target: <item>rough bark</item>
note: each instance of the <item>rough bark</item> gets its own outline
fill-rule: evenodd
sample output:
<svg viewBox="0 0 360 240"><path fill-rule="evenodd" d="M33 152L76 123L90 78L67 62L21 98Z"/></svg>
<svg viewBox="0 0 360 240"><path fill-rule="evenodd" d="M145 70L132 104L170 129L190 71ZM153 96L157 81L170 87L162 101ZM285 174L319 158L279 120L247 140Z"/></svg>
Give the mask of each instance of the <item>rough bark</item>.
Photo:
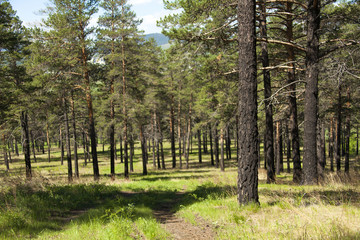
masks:
<svg viewBox="0 0 360 240"><path fill-rule="evenodd" d="M291 151L291 140L289 132L289 122L287 122L286 125L286 138L287 144L286 142L287 150L286 154L287 158L287 172L290 173L290 167Z"/></svg>
<svg viewBox="0 0 360 240"><path fill-rule="evenodd" d="M334 119L332 116L330 120L329 133L329 153L330 165L330 169L333 173L334 169Z"/></svg>
<svg viewBox="0 0 360 240"><path fill-rule="evenodd" d="M158 124L159 140L160 149L161 161L161 165L162 169L166 169L165 162L164 152L163 145L163 136L161 124L160 118L158 118Z"/></svg>
<svg viewBox="0 0 360 240"><path fill-rule="evenodd" d="M221 128L220 133L220 138L221 148L221 152L220 167L221 171L225 171L224 155L224 130L225 129Z"/></svg>
<svg viewBox="0 0 360 240"><path fill-rule="evenodd" d="M317 129L317 150L318 166L317 164L318 172L319 176L323 177L323 173L325 169L325 140L325 132L323 124L319 119Z"/></svg>
<svg viewBox="0 0 360 240"><path fill-rule="evenodd" d="M296 183L300 183L302 174L301 166L300 153L300 145L298 124L297 113L296 89L295 68L295 54L294 47L290 45L286 45L288 62L289 62L288 76L287 80L289 93L288 97L289 111L289 132L291 144L293 165L293 181ZM288 42L293 42L293 18L292 14L293 2L285 2L285 8L287 13L286 18L286 36Z"/></svg>
<svg viewBox="0 0 360 240"><path fill-rule="evenodd" d="M256 44L255 21L255 0L238 0L237 16L238 22L239 63L238 61L239 71L239 103L238 107L239 119L239 133L238 182L238 201L240 205L245 205L251 203L259 203L258 188L258 169L257 171L258 160L257 143L258 139L257 116L257 81L256 72L257 68L256 61Z"/></svg>
<svg viewBox="0 0 360 240"><path fill-rule="evenodd" d="M211 161L211 165L214 166L214 159L213 144L213 131L210 124L209 125L209 130L210 146L210 151Z"/></svg>
<svg viewBox="0 0 360 240"><path fill-rule="evenodd" d="M59 142L61 154L61 165L63 165L64 157L64 146L62 132L62 127L60 123L59 130Z"/></svg>
<svg viewBox="0 0 360 240"><path fill-rule="evenodd" d="M360 155L359 154L359 128L357 125L356 130L356 156Z"/></svg>
<svg viewBox="0 0 360 240"><path fill-rule="evenodd" d="M66 152L68 171L68 181L71 182L72 182L73 178L72 165L71 157L70 140L69 122L68 115L67 111L68 112L67 100L64 96L63 101L64 112L65 126L65 138L66 148Z"/></svg>
<svg viewBox="0 0 360 240"><path fill-rule="evenodd" d="M216 168L219 168L219 136L217 127L217 123L215 126L214 146L215 152L214 150L215 158L215 164Z"/></svg>
<svg viewBox="0 0 360 240"><path fill-rule="evenodd" d="M318 67L319 57L319 39L320 17L320 0L308 0L307 17L307 38L306 61L306 67L305 80L306 78L305 97L304 122L304 156L303 160L304 180L304 184L308 185L317 184L318 182L316 140L316 133L318 113L318 79L319 71Z"/></svg>
<svg viewBox="0 0 360 240"><path fill-rule="evenodd" d="M190 148L190 144L191 128L191 120L192 108L191 103L190 103L189 108L188 120L187 133L187 137L186 144L187 142L186 155L186 169L190 168L189 167L189 160ZM190 102L191 102L192 100L191 98Z"/></svg>
<svg viewBox="0 0 360 240"><path fill-rule="evenodd" d="M227 126L226 137L227 135L227 145L228 159L231 159L232 158L231 153L231 139L230 135L231 136L230 132L230 128L231 127Z"/></svg>
<svg viewBox="0 0 360 240"><path fill-rule="evenodd" d="M269 66L268 47L268 43L265 41L261 41L261 59L262 65L264 69L262 73L263 75L264 87L265 109L265 125L266 125L264 142L265 152L265 158L267 162L267 183L271 183L275 182L275 172L274 155L274 151L273 120L273 110L271 100L272 93L271 92L271 86L270 71L265 69L265 68ZM259 0L260 10L260 34L261 38L267 39L266 6L264 0Z"/></svg>
<svg viewBox="0 0 360 240"><path fill-rule="evenodd" d="M276 175L280 175L282 168L281 166L282 164L283 153L282 148L282 134L281 129L282 129L280 120L279 122L278 120L276 123L276 154Z"/></svg>
<svg viewBox="0 0 360 240"><path fill-rule="evenodd" d="M72 92L71 98L71 102L72 118L72 128L73 132L74 148L74 162L75 172L74 174L75 178L79 178L79 173L78 156L78 148L76 126L76 121L75 108L75 104L73 94Z"/></svg>
<svg viewBox="0 0 360 240"><path fill-rule="evenodd" d="M207 142L207 132L205 129L203 132L203 151L206 155L208 153L208 149L207 147L208 143Z"/></svg>
<svg viewBox="0 0 360 240"><path fill-rule="evenodd" d="M172 168L175 168L176 166L176 156L175 141L175 137L174 120L175 122L174 115L174 109L173 105L174 103L174 99L172 96L171 100L170 113L170 130L171 148L172 164Z"/></svg>
<svg viewBox="0 0 360 240"><path fill-rule="evenodd" d="M350 143L351 125L351 117L350 112L351 106L350 91L350 87L347 87L347 96L346 111L347 109L346 116L346 128L345 137L346 141L345 152L345 162L344 169L345 173L349 174L349 168L350 150Z"/></svg>
<svg viewBox="0 0 360 240"><path fill-rule="evenodd" d="M179 154L179 166L181 170L182 167L182 149L181 140L182 142L181 135L181 101L179 101L178 108L178 138Z"/></svg>
<svg viewBox="0 0 360 240"><path fill-rule="evenodd" d="M87 105L88 115L88 121L89 131L91 143L91 151L93 166L93 170L94 180L96 181L100 178L99 170L97 154L97 145L96 138L95 123L93 109L93 104L91 92L90 87L90 81L88 63L88 55L87 51L85 47L85 36L84 29L81 29L81 42L83 42L82 47L82 60L83 76L83 80L85 84L85 92Z"/></svg>
<svg viewBox="0 0 360 240"><path fill-rule="evenodd" d="M120 158L122 164L123 162L123 144L122 135L120 135Z"/></svg>
<svg viewBox="0 0 360 240"><path fill-rule="evenodd" d="M141 144L142 158L143 174L143 175L147 175L148 174L147 172L147 168L146 151L146 141L143 130L143 126L140 126L140 140Z"/></svg>
<svg viewBox="0 0 360 240"><path fill-rule="evenodd" d="M133 164L134 152L134 140L132 134L130 136L129 146L130 144L130 162L129 160L130 166L130 172L133 172L134 170Z"/></svg>
<svg viewBox="0 0 360 240"><path fill-rule="evenodd" d="M87 141L85 135L86 137L84 130L82 134L83 140L83 145L84 159L84 163L86 167L87 164L87 156L86 149Z"/></svg>
<svg viewBox="0 0 360 240"><path fill-rule="evenodd" d="M342 103L341 94L342 88L340 83L339 82L338 91L338 99L336 116L335 123L336 121L335 130L335 154L336 170L339 171L341 170L341 126L342 125L341 120L342 120L341 117Z"/></svg>
<svg viewBox="0 0 360 240"><path fill-rule="evenodd" d="M155 147L155 140L156 138L155 133L156 135L155 130L156 129L155 122L156 124L155 118L156 114L154 111L154 116L155 117L151 118L151 126L152 142L152 147L153 163L153 167L156 168L156 158L155 153L156 155L155 149L156 145Z"/></svg>
<svg viewBox="0 0 360 240"><path fill-rule="evenodd" d="M23 145L23 149L25 161L26 171L26 177L29 181L32 177L31 165L30 156L30 146L29 135L28 120L28 116L26 112L22 110L21 115L21 125L23 133L24 142Z"/></svg>

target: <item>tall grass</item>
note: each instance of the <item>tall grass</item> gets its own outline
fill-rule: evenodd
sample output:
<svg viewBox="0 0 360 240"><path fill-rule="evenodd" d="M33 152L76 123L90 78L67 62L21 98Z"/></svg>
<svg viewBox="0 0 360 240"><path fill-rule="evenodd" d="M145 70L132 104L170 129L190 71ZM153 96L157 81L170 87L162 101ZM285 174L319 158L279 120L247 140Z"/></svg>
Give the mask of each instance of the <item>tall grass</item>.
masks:
<svg viewBox="0 0 360 240"><path fill-rule="evenodd" d="M33 164L34 179L28 182L23 178L24 170L22 159L14 159L10 172L6 173L3 164L0 168L0 239L25 239L29 238L48 239L172 239L171 235L163 229L154 217L153 212L163 203L172 203L174 211L177 217L186 219L192 225L207 224L216 232L218 239L360 239L360 178L358 172L352 171L350 175L331 173L326 173L319 186L296 186L291 181L291 174L284 173L277 177L277 184L265 184L266 172L259 168L259 193L261 205L239 206L236 197L237 189L236 185L237 173L235 160L227 161L225 174L209 165L209 155L203 155L204 164L197 163L197 151L190 156L191 169L181 169L160 170L152 168L151 160L148 166L150 171L148 176L142 176L141 157L140 151L136 148L135 157L135 172L131 173L129 181L122 178L123 166L117 160L116 167L117 176L115 181L110 181L108 152L99 153L101 179L98 183L93 182L91 162L86 167L81 160L80 178L71 183L67 183L66 166L60 164L58 152L53 153L53 158L49 164L45 155L38 155L38 162ZM166 160L167 166L171 167L171 159L168 151ZM354 165L359 163L352 161Z"/></svg>

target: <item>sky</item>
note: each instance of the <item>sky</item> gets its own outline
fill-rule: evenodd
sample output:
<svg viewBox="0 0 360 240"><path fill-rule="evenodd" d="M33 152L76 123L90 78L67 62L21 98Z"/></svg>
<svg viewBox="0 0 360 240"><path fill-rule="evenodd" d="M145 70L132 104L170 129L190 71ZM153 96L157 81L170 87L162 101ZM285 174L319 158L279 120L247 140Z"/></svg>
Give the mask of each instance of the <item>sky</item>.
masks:
<svg viewBox="0 0 360 240"><path fill-rule="evenodd" d="M156 21L162 17L171 13L170 11L164 9L163 4L163 0L129 0L128 3L132 5L132 9L136 14L138 18L143 19L143 23L139 27L140 30L144 30L146 34L153 33L160 33L162 29L156 26ZM13 9L17 11L17 15L23 22L25 26L30 27L40 23L42 18L46 18L46 16L40 13L40 10L44 10L49 3L49 0L9 0L10 4L12 5ZM91 23L96 23L97 19L92 19Z"/></svg>

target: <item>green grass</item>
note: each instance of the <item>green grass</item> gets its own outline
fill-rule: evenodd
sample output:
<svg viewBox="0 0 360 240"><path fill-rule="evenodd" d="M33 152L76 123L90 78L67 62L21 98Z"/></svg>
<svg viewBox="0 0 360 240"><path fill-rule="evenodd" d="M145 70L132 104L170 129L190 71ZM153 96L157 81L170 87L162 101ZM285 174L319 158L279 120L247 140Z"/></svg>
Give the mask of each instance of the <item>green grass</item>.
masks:
<svg viewBox="0 0 360 240"><path fill-rule="evenodd" d="M278 184L265 184L266 173L263 169L259 169L259 193L261 205L239 206L236 199L236 182L237 176L235 160L227 161L225 174L209 165L209 155L203 155L203 164L198 164L196 149L190 157L191 169L179 169L157 170L152 167L152 162L148 163L149 175L143 177L140 151L137 147L135 154L134 171L128 180L123 179L123 166L117 160L116 165L116 181L110 181L108 152L99 152L99 162L101 177L100 181L95 183L92 176L92 164L84 165L81 151L80 158L80 177L71 184L67 183L67 174L66 163L60 165L59 152L53 152L51 162L47 163L47 155L38 155L38 162L33 164L34 179L29 182L24 179L24 169L22 157L14 158L10 172L5 172L4 164L0 166L0 239L25 239L29 238L48 239L171 239L171 237L154 218L153 211L163 203L178 198L173 207L176 215L194 225L205 223L213 228L219 239L360 239L360 194L359 173L352 170L350 179L344 175L328 173L320 186L299 186L292 183L292 174L284 173L277 177ZM170 153L166 150L166 164L169 169L171 165ZM359 160L352 160L352 169L358 169Z"/></svg>

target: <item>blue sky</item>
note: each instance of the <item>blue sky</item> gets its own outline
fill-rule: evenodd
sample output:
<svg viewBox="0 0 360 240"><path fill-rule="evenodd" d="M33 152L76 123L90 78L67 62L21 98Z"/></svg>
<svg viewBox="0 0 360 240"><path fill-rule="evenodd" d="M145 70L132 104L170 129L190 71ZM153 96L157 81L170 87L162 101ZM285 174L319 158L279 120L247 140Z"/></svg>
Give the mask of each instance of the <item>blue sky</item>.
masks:
<svg viewBox="0 0 360 240"><path fill-rule="evenodd" d="M136 13L137 17L143 19L143 23L140 25L139 29L143 30L147 33L160 33L162 28L156 27L156 21L163 17L171 12L166 10L163 7L163 0L129 0L128 3L132 5L132 10ZM39 14L39 11L45 9L49 1L47 0L9 0L14 10L16 10L18 15L23 22L25 26L32 26L37 23L41 22L41 18L45 18L46 16ZM96 23L96 18L92 20L92 24Z"/></svg>

